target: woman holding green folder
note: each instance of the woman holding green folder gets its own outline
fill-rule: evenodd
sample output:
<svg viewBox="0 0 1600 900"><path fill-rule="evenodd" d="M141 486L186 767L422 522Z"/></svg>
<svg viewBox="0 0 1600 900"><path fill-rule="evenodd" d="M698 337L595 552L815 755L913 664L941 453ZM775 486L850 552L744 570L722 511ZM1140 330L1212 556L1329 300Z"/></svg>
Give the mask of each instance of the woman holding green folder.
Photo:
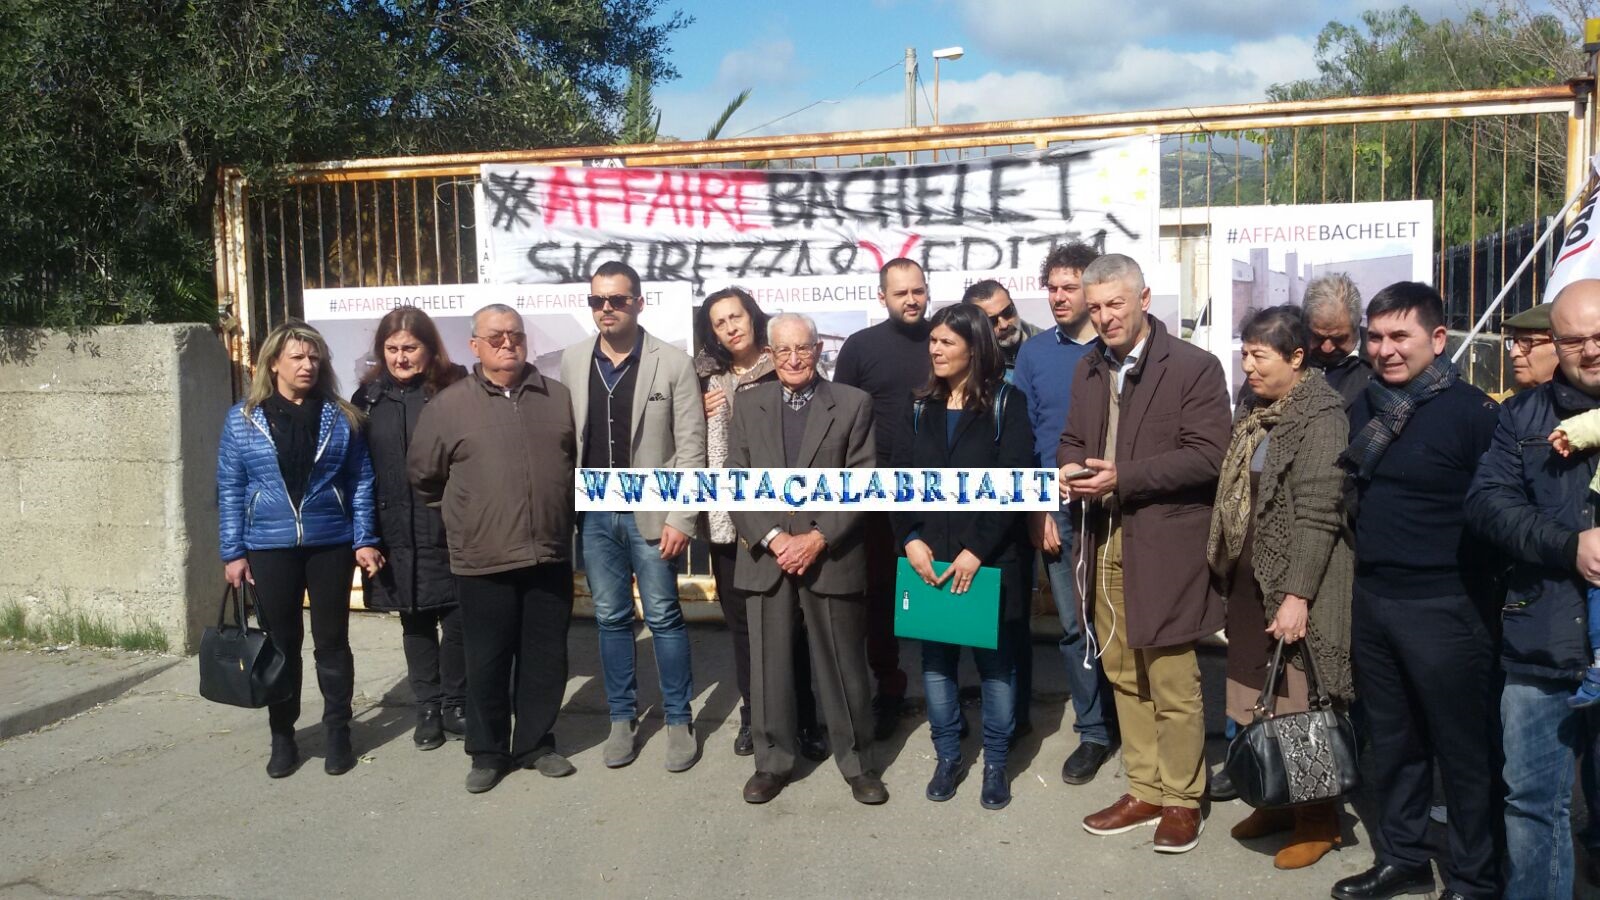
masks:
<svg viewBox="0 0 1600 900"><path fill-rule="evenodd" d="M933 375L908 408L907 439L891 451L892 466L906 469L1026 467L1033 465L1031 428L1023 395L1004 384L1004 359L986 315L975 305L962 304L943 308L932 316L929 349ZM999 615L1007 622L1028 615L1030 550L1024 515L1008 511L960 512L908 509L890 515L912 569L929 585L939 585L956 595L967 593L980 566L1000 568ZM1001 627L997 649L971 648L981 680L984 769L981 805L997 810L1009 804L1010 791L1005 769L1014 723L1015 653L1029 650L1013 646L1010 629ZM953 798L962 773L957 670L962 645L924 640L922 654L929 723L938 761L925 795L932 801ZM973 602L994 601L974 596Z"/></svg>

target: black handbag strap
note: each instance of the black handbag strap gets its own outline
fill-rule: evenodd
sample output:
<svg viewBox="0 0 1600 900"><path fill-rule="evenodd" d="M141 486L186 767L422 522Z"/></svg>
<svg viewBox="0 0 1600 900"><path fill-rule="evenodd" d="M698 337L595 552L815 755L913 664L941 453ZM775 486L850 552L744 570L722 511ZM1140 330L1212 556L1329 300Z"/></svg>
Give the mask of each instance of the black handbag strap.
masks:
<svg viewBox="0 0 1600 900"><path fill-rule="evenodd" d="M249 606L243 597L249 589L248 582L244 582L237 588L231 585L226 587L219 609L217 624L219 631L227 626L227 611L232 608L237 629L247 630L247 617Z"/></svg>
<svg viewBox="0 0 1600 900"><path fill-rule="evenodd" d="M1288 663L1283 659L1286 642L1281 636L1275 645L1269 665L1267 679L1252 712L1254 719L1269 718L1275 716L1276 690L1281 671ZM1310 704L1313 709L1331 709L1331 701L1323 686L1317 672L1308 633L1302 640L1300 655L1305 664L1308 691Z"/></svg>

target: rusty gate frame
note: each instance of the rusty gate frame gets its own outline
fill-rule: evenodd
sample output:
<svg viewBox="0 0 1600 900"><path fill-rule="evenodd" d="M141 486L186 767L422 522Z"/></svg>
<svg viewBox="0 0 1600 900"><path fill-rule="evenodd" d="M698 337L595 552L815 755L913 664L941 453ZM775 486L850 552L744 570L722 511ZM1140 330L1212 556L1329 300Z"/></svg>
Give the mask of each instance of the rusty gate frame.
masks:
<svg viewBox="0 0 1600 900"><path fill-rule="evenodd" d="M1575 193L1587 179L1586 161L1596 150L1595 79L1583 77L1561 85L1272 103L1257 103L934 126L715 140L343 160L285 166L278 173L287 184L298 185L436 177L474 178L484 163L576 165L607 158L628 166L708 166L832 157L905 154L908 159L921 152L1045 148L1058 143L1142 135L1161 136L1336 125L1354 126L1553 113L1566 115L1565 195ZM214 213L215 277L219 307L231 316L227 339L238 379L250 367L249 348L255 323L250 321L250 182L239 169L223 169ZM1163 210L1162 234L1205 223L1199 206Z"/></svg>

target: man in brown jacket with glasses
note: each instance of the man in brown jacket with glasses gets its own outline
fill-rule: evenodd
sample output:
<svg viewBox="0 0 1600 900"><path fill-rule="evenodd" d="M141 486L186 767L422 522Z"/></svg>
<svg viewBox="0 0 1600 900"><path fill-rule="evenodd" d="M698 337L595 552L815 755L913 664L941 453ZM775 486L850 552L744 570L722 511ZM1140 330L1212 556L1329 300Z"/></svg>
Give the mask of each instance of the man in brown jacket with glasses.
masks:
<svg viewBox="0 0 1600 900"><path fill-rule="evenodd" d="M407 459L408 475L427 503L441 507L452 571L457 578L467 671L467 751L473 762L465 786L473 794L488 791L516 766L535 768L551 778L573 773L573 766L555 751L552 731L567 681L567 636L573 602L570 538L573 526L573 476L577 444L568 390L527 363L527 336L518 311L496 303L474 315L471 347L479 361L472 374L439 392L423 411Z"/></svg>

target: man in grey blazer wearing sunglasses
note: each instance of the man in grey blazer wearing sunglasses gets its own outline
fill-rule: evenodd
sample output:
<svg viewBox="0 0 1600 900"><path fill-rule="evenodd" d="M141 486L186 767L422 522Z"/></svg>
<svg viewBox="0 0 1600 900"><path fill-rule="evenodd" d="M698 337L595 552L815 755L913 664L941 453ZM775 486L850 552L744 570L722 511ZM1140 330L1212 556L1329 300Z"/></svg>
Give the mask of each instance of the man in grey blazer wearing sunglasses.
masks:
<svg viewBox="0 0 1600 900"><path fill-rule="evenodd" d="M706 424L698 382L689 355L643 331L637 321L644 304L639 274L626 264L613 261L600 265L592 275L589 303L599 334L563 351L560 380L571 390L579 466L586 468L694 468L706 465ZM598 625L601 663L612 728L602 758L611 769L629 765L638 755L633 589L636 577L646 624L652 633L668 739L665 767L672 772L686 771L698 760L698 744L692 730L690 700L694 693L689 642L677 588L677 561L687 549L697 513L688 509L669 512L590 511L579 516L579 544Z"/></svg>

